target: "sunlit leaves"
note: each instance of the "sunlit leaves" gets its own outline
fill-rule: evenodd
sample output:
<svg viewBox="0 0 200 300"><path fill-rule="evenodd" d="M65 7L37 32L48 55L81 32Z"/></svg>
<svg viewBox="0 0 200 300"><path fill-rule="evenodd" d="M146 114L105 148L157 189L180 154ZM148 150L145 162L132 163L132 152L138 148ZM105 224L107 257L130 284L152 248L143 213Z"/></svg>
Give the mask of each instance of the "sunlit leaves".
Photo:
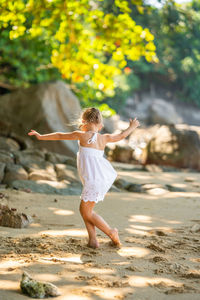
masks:
<svg viewBox="0 0 200 300"><path fill-rule="evenodd" d="M39 1L35 0L7 0L9 1L0 0L0 28L4 28L9 26L9 35L11 40L16 39L22 36L30 40L37 38L44 42L51 49L51 56L50 61L60 72L63 78L75 84L86 84L90 88L100 92L99 100L103 94L111 94L115 87L115 76L119 75L126 66L128 60L138 60L143 56L150 62L156 60L154 38L148 29L136 24L134 20L130 17L131 10L129 1L125 0L113 0L113 12L107 12L102 10L102 1L96 1L82 0L78 1L70 0L43 0ZM142 0L132 0L133 5L141 6Z"/></svg>

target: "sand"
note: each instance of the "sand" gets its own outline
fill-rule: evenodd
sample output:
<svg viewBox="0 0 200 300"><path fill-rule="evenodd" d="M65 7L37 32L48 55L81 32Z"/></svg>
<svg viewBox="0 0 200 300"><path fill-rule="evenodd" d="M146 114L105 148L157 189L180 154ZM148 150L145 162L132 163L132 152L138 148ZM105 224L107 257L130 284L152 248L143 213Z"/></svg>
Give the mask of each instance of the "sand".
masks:
<svg viewBox="0 0 200 300"><path fill-rule="evenodd" d="M161 300L165 299L176 300L200 299L200 232L190 231L195 224L200 224L200 174L180 172L176 173L133 172L127 168L117 172L125 179L138 183L149 183L159 185L151 189L147 193L113 192L108 193L104 201L96 205L95 210L113 227L118 228L122 245L121 249L113 248L109 242L109 238L98 230L97 231L100 248L94 250L86 246L87 240L87 233L79 213L79 196L60 196L30 193L13 190L0 190L5 196L0 201L32 216L34 221L28 228L16 229L0 227L0 300L18 300L29 299L19 290L19 283L24 269L35 279L54 283L63 294L55 299L62 300L116 299L139 300ZM171 192L159 187L164 184L171 184L184 189L186 192Z"/></svg>

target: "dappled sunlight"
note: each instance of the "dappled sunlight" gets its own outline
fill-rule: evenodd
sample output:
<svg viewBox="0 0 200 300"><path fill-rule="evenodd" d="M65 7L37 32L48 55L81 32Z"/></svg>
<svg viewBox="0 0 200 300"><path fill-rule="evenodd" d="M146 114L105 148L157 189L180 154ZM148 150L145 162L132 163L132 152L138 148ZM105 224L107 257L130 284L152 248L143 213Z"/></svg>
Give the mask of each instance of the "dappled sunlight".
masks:
<svg viewBox="0 0 200 300"><path fill-rule="evenodd" d="M152 229L152 227L146 226L134 225L130 225L130 227L136 229L140 230L144 230L147 231Z"/></svg>
<svg viewBox="0 0 200 300"><path fill-rule="evenodd" d="M126 228L126 231L129 233L135 235L133 234L138 235L142 235L143 236L147 234L147 231L135 229L133 228Z"/></svg>
<svg viewBox="0 0 200 300"><path fill-rule="evenodd" d="M18 293L19 287L19 282L18 282L15 280L1 280L0 278L0 284L1 290L3 286L4 291L5 290L12 291L10 290L15 291L17 290ZM13 299L15 299L15 297L13 294ZM3 298L2 300L4 300ZM5 300L7 300L6 298Z"/></svg>
<svg viewBox="0 0 200 300"><path fill-rule="evenodd" d="M164 284L167 287L173 286L177 287L183 285L181 284L183 283L179 282L163 277L152 277L134 276L130 276L129 279L129 283L131 286L138 287L147 287L150 285Z"/></svg>
<svg viewBox="0 0 200 300"><path fill-rule="evenodd" d="M120 172L119 170L118 174L122 176L123 176L124 179L137 179L152 180L152 175L150 175L147 173L141 172L140 174L139 172L135 173L132 175L130 175L130 171L125 172L127 171Z"/></svg>
<svg viewBox="0 0 200 300"><path fill-rule="evenodd" d="M149 250L141 247L122 247L118 252L119 255L123 257L126 256L124 257L130 256L134 256L138 258L147 256L150 252Z"/></svg>
<svg viewBox="0 0 200 300"><path fill-rule="evenodd" d="M114 274L115 272L115 270L109 268L105 269L101 268L85 268L84 271L85 271L92 274Z"/></svg>
<svg viewBox="0 0 200 300"><path fill-rule="evenodd" d="M121 287L120 290L121 291L114 289L110 289L103 287L105 288L98 289L98 291L94 293L102 298L100 299L106 299L104 300L109 299L107 300L116 299L124 299L123 295L122 297L123 292ZM124 292L128 291L127 290L127 288L123 288ZM133 291L133 289L130 290L130 287L129 290L129 291Z"/></svg>
<svg viewBox="0 0 200 300"><path fill-rule="evenodd" d="M53 281L55 282L60 280L58 279L60 279L58 275L51 274L47 273L42 273L44 274L38 274L35 276L34 277L35 280L42 281L54 282Z"/></svg>
<svg viewBox="0 0 200 300"><path fill-rule="evenodd" d="M68 215L72 215L75 213L71 210L58 209L57 207L48 207L49 210L54 211L55 214L60 215L66 215L64 216Z"/></svg>
<svg viewBox="0 0 200 300"><path fill-rule="evenodd" d="M68 229L64 230L45 230L40 232L41 236L43 234L51 236L71 236L86 237L87 235L87 234L86 230L76 229Z"/></svg>
<svg viewBox="0 0 200 300"><path fill-rule="evenodd" d="M64 296L60 296L59 299L60 300L92 300L92 298L88 296L84 296L79 294L80 295L76 295L69 293L65 294Z"/></svg>
<svg viewBox="0 0 200 300"><path fill-rule="evenodd" d="M24 265L24 260L17 259L19 260L15 261L17 260L12 260L4 261L2 262L1 260L0 267L0 271L3 270L4 270L5 273L5 269L13 268L17 268L21 266L22 262Z"/></svg>
<svg viewBox="0 0 200 300"><path fill-rule="evenodd" d="M39 258L44 261L57 262L69 262L81 264L84 262L81 259L81 255L72 255L71 257L71 255L68 257L45 257L41 258L43 257Z"/></svg>
<svg viewBox="0 0 200 300"><path fill-rule="evenodd" d="M173 225L178 224L182 224L183 222L176 220L161 219L157 219L160 221L167 224L175 224ZM167 227L159 227L160 229L163 228L169 228Z"/></svg>
<svg viewBox="0 0 200 300"><path fill-rule="evenodd" d="M188 198L195 198L200 199L200 194L197 192L171 192L166 195L164 195L161 197L168 198L181 198L182 196L183 200L184 200Z"/></svg>
<svg viewBox="0 0 200 300"><path fill-rule="evenodd" d="M41 227L43 226L39 223L33 223L29 225L31 226L29 227L35 227L33 228Z"/></svg>
<svg viewBox="0 0 200 300"><path fill-rule="evenodd" d="M129 219L127 220L130 222L135 222L148 223L152 223L152 217L145 215L131 215Z"/></svg>
<svg viewBox="0 0 200 300"><path fill-rule="evenodd" d="M167 194L170 192L168 190L161 188L154 188L147 190L147 193L151 195L159 196L162 195Z"/></svg>
<svg viewBox="0 0 200 300"><path fill-rule="evenodd" d="M73 215L74 213L74 212L69 210L65 210L57 209L59 210L55 210L54 213L58 215L64 215L62 216Z"/></svg>

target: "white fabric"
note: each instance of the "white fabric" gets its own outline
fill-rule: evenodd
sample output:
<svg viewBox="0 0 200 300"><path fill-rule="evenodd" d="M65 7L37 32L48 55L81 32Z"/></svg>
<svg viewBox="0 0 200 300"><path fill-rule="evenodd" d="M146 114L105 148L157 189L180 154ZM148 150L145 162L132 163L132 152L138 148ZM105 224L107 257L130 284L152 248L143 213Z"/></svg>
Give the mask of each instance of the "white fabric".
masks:
<svg viewBox="0 0 200 300"><path fill-rule="evenodd" d="M77 166L80 178L83 185L82 193L80 197L84 202L91 201L98 202L103 200L106 194L117 177L117 173L112 166L108 160L103 157L104 152L105 151L89 147L84 147L79 144L79 151L77 154ZM93 142L98 137L96 133L88 142Z"/></svg>
<svg viewBox="0 0 200 300"><path fill-rule="evenodd" d="M95 132L93 136L89 139L87 143L89 144L94 143L97 141L97 132Z"/></svg>

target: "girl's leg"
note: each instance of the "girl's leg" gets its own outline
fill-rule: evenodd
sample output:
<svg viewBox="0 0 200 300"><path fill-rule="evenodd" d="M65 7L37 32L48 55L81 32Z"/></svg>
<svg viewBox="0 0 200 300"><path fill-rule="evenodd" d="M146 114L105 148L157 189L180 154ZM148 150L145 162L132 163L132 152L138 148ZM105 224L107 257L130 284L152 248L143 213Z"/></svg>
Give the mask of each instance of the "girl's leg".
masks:
<svg viewBox="0 0 200 300"><path fill-rule="evenodd" d="M83 218L85 222L88 222L94 226L95 226L105 233L105 234L109 236L115 245L120 245L120 242L117 229L116 228L112 229L104 220L103 218L98 215L94 212L92 210L94 206L95 202L89 202L91 201L85 202L82 199L80 206L80 211ZM95 237L96 239L96 235L95 233Z"/></svg>
<svg viewBox="0 0 200 300"><path fill-rule="evenodd" d="M83 218L86 228L88 232L89 239L88 246L89 246L93 248L98 248L99 246L99 244L96 238L96 230L94 224L90 222L86 216L88 214L86 213L91 214L91 210L93 209L95 202L90 202L90 205L87 205L88 202L83 202L85 201L81 200L80 207L80 212Z"/></svg>
<svg viewBox="0 0 200 300"><path fill-rule="evenodd" d="M115 228L112 229L106 222L103 218L94 212L92 212L92 221L94 225L102 231L108 236L110 237L114 244L120 246L121 243L120 242L118 234L118 230Z"/></svg>

